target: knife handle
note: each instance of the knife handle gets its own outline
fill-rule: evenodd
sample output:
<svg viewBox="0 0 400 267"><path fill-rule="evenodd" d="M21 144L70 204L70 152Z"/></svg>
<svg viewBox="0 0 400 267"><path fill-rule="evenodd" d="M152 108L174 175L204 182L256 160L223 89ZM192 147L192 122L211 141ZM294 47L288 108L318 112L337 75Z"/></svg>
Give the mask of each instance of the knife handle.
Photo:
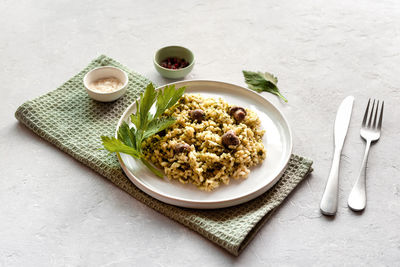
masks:
<svg viewBox="0 0 400 267"><path fill-rule="evenodd" d="M320 205L321 212L325 215L335 215L337 210L338 202L338 189L339 181L338 177L339 171L339 165L341 153L340 149L335 148L335 150L331 168L326 186Z"/></svg>

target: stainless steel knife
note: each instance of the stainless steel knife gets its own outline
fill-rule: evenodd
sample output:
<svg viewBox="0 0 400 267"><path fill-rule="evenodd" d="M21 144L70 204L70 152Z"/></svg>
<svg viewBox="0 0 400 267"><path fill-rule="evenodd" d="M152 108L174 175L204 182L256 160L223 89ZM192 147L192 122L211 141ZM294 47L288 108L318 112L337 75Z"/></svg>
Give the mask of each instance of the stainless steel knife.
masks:
<svg viewBox="0 0 400 267"><path fill-rule="evenodd" d="M354 96L348 96L343 100L338 109L335 121L334 132L334 138L335 146L333 159L331 168L326 186L320 205L321 212L325 215L335 215L337 210L338 202L339 170L339 164L342 150L345 138L347 133L352 111L354 100Z"/></svg>

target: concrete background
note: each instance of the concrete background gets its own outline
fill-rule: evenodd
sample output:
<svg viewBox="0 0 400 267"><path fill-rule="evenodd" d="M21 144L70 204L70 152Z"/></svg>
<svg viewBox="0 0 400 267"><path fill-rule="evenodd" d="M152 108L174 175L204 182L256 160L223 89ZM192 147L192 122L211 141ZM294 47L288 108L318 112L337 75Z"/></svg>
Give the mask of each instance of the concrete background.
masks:
<svg viewBox="0 0 400 267"><path fill-rule="evenodd" d="M400 3L396 1L288 1L119 1L18 1L0 0L0 70L2 103L0 110L0 266L306 266L330 266L347 265L394 266L400 264L400 192L399 157L400 47ZM98 175L32 133L15 120L14 113L20 104L54 89L83 68L91 60L101 54L110 56L159 84L171 82L160 77L152 67L152 56L159 47L177 43L192 48L198 62L193 71L186 79L213 79L244 85L242 69L268 71L278 76L281 91L290 100L287 105L273 95L265 94L266 98L278 106L288 118L294 134L294 153L313 158L315 171L280 208L241 255L234 257L197 234L161 215L126 194ZM347 198L359 170L365 144L358 134L365 106L369 97L386 100L382 138L371 149L368 168L368 206L364 213L358 215L347 208ZM333 150L333 123L338 105L346 95L354 95L356 99L348 135L343 151L340 178L340 194L338 214L334 219L321 216L319 204L329 171Z"/></svg>

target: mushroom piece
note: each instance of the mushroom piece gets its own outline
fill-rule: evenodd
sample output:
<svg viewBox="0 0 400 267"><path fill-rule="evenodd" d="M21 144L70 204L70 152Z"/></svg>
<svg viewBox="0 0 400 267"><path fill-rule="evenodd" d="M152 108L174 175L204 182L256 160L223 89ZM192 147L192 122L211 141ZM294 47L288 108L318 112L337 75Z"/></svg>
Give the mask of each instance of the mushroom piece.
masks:
<svg viewBox="0 0 400 267"><path fill-rule="evenodd" d="M233 107L229 109L229 114L234 117L235 120L239 123L244 120L247 113L245 109L241 107Z"/></svg>
<svg viewBox="0 0 400 267"><path fill-rule="evenodd" d="M199 122L203 121L205 117L205 113L204 111L200 109L195 109L197 110L191 110L189 114L192 120L197 120Z"/></svg>
<svg viewBox="0 0 400 267"><path fill-rule="evenodd" d="M225 147L234 146L238 146L240 144L240 140L239 139L232 130L230 130L227 132L221 137L222 143Z"/></svg>
<svg viewBox="0 0 400 267"><path fill-rule="evenodd" d="M174 148L175 152L179 153L188 152L190 151L190 146L188 144L184 143L180 143L176 144Z"/></svg>

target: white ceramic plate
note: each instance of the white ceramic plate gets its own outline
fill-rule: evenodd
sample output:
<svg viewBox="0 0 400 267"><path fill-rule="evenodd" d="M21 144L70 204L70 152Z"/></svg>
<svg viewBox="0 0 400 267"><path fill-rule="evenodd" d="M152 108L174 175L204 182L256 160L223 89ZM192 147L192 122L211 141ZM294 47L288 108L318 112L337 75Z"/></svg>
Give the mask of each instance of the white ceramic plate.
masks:
<svg viewBox="0 0 400 267"><path fill-rule="evenodd" d="M229 185L222 184L212 192L201 191L191 184L182 184L178 181L171 181L166 178L161 179L156 176L140 161L121 153L119 160L124 171L130 180L144 192L161 201L166 203L183 207L205 209L221 208L240 204L250 200L264 193L278 181L288 162L292 151L292 139L290 127L282 113L271 103L260 95L248 89L236 85L214 81L192 80L194 81L182 81L174 83L177 88L186 86L186 94L200 94L205 97L222 98L230 104L241 106L255 111L261 120L261 127L267 131L262 139L267 152L266 159L259 165L252 168L248 178L244 180L236 180L232 179ZM123 120L129 123L129 116L137 110L134 102L123 114L116 128L118 129Z"/></svg>

